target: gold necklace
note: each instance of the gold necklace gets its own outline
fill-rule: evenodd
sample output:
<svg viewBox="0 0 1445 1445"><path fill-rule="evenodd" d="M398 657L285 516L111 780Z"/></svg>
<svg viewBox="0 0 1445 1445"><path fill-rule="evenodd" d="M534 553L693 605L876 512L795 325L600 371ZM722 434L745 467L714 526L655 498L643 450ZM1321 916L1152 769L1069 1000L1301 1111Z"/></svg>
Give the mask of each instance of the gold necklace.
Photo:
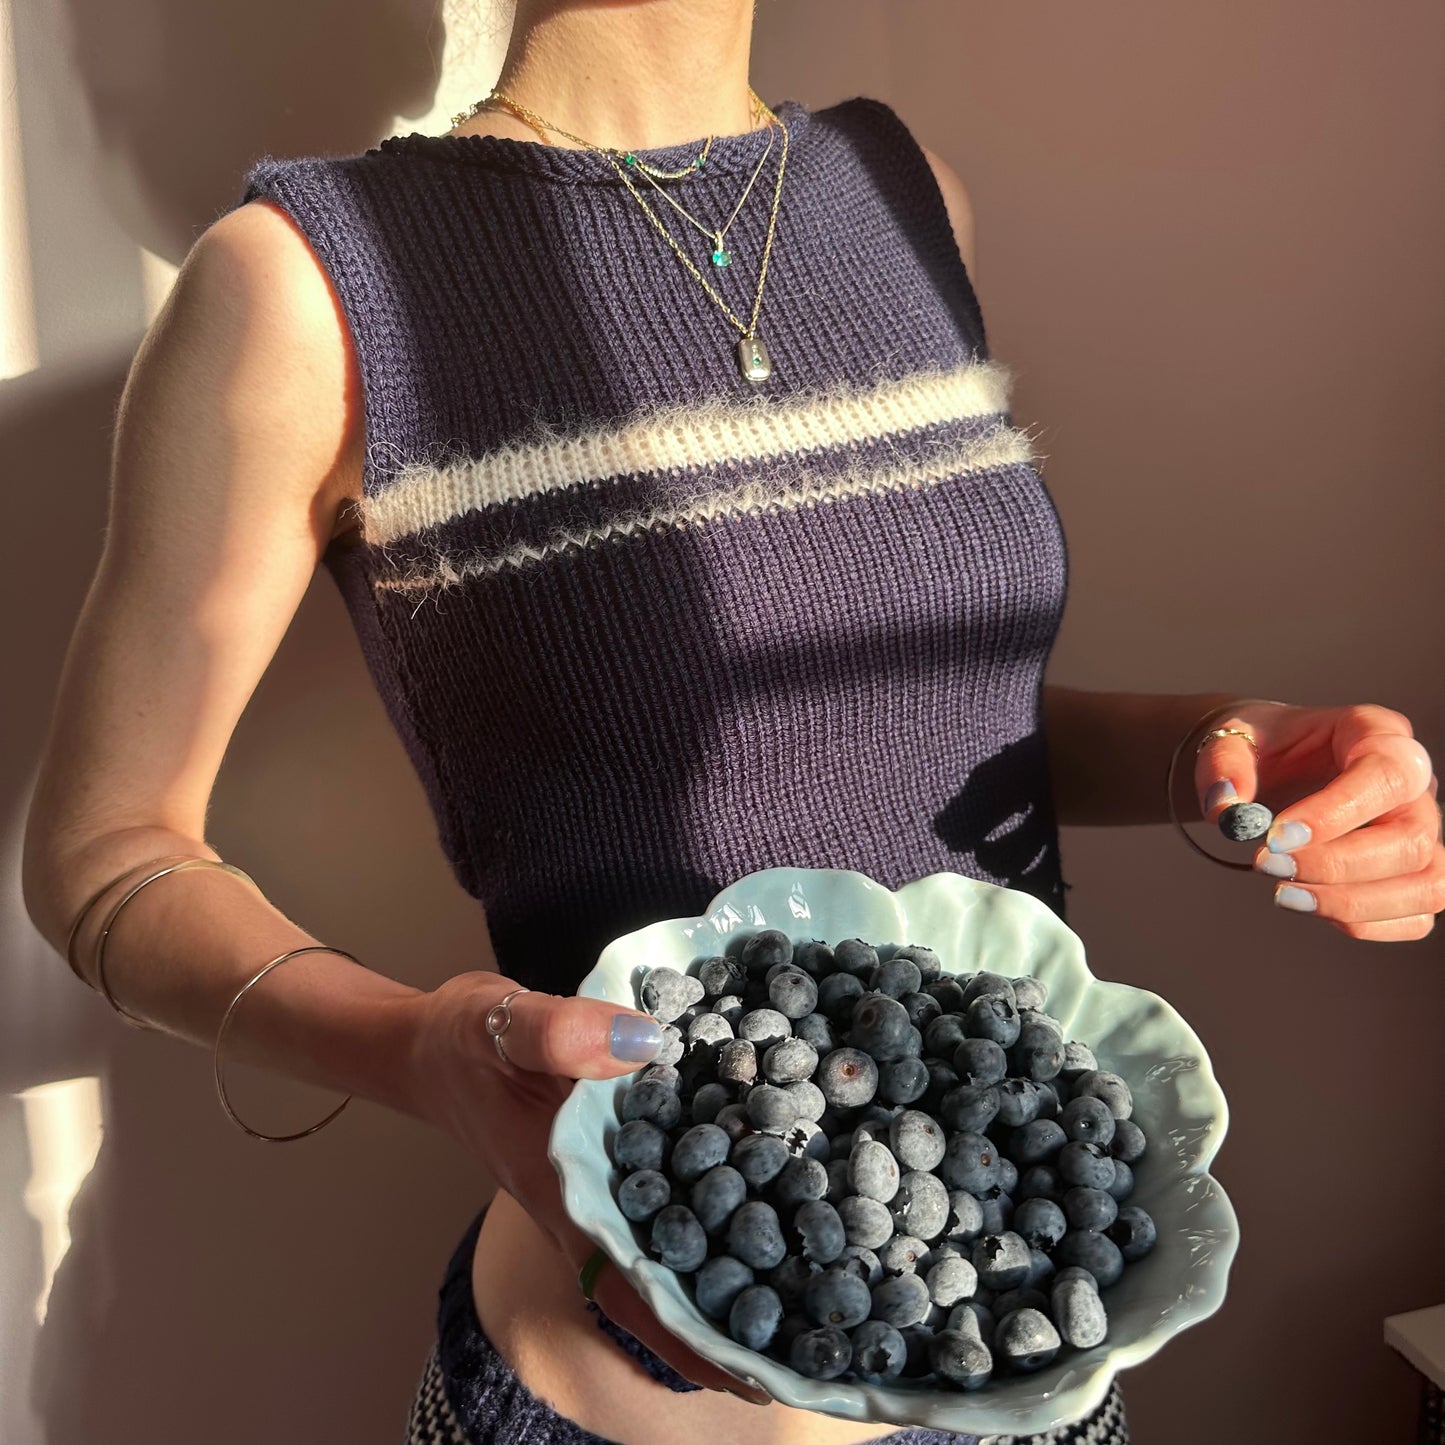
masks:
<svg viewBox="0 0 1445 1445"><path fill-rule="evenodd" d="M561 130L516 101L507 102L539 129L565 135L587 148L607 156L621 180L674 252L741 334L735 350L743 378L756 382L768 379L773 371L766 347L756 329L778 212L789 146L789 134L785 123L763 103L750 86L749 94L783 133L783 146L752 313L746 326L706 280L634 186L617 156L632 154L612 148L601 147ZM488 99L498 94L494 89Z"/></svg>

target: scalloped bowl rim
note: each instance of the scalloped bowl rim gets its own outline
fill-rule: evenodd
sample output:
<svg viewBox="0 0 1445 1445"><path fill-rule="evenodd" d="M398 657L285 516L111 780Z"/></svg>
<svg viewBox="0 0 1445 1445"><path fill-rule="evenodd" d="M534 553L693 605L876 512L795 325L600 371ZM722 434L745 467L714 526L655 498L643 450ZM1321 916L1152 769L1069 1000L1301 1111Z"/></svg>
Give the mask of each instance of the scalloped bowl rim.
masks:
<svg viewBox="0 0 1445 1445"><path fill-rule="evenodd" d="M658 920L611 940L578 988L578 994L637 1007L631 987L639 966L625 963L633 954L686 944L688 959L671 965L684 968L702 956L695 940L712 939L721 953L729 940L772 926L796 939L820 936L787 926L807 919L767 917L749 898L790 883L788 898L808 909L805 889L844 887L890 899L899 919L907 917L909 901L953 903L949 892L1013 912L1053 947L1053 958L1077 988L1066 1031L1088 997L1100 990L1130 1007L1129 1020L1149 1018L1172 1034L1177 1075L1187 1070L1206 1119L1184 1172L1158 1182L1201 1194L1185 1210L1206 1206L1197 1238L1209 1241L1199 1274L1163 1316L1135 1338L1069 1353L1037 1374L1008 1377L1002 1388L972 1392L807 1379L780 1362L738 1344L687 1297L677 1274L645 1255L612 1192L612 1159L589 1144L580 1113L590 1098L610 1101L609 1118L615 1124L615 1102L635 1075L577 1081L554 1119L547 1152L559 1175L567 1214L579 1229L603 1249L669 1331L702 1356L735 1374L750 1375L782 1403L866 1423L896 1424L982 1435L1040 1433L1088 1415L1103 1401L1117 1372L1153 1357L1171 1337L1213 1315L1222 1306L1239 1236L1238 1220L1226 1193L1208 1170L1228 1130L1228 1106L1202 1043L1187 1021L1164 998L1145 989L1100 979L1087 967L1082 940L1046 903L1028 893L942 870L890 890L856 869L777 867L754 871L719 890L701 915ZM592 1205L600 1181L608 1204ZM1032 958L1014 971L1022 974L1038 964Z"/></svg>

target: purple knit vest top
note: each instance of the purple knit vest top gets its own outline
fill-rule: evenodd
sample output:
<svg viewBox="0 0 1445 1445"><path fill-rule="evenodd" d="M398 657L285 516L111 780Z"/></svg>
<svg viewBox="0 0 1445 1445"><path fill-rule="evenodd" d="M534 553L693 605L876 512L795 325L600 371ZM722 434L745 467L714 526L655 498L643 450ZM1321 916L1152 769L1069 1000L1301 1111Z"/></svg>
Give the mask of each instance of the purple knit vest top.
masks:
<svg viewBox="0 0 1445 1445"><path fill-rule="evenodd" d="M365 394L362 531L325 553L382 700L433 807L441 847L463 889L481 902L502 973L532 987L571 993L610 939L660 918L698 915L731 880L773 865L857 869L890 888L942 869L1028 891L1063 915L1063 884L1040 709L1042 677L1065 604L1068 570L1064 533L1026 434L1010 421L1008 368L989 358L981 315L926 156L888 104L857 96L814 111L791 99L773 107L790 135L758 326L773 373L750 382L737 365L739 330L673 251L604 154L505 137L398 135L359 155L259 159L247 173L240 202L264 196L291 214L326 269L351 331ZM639 176L632 184L737 318L750 318L783 142L778 136L726 238L731 265ZM760 131L715 139L704 170L672 185L681 204L710 226L724 223L768 145ZM702 143L637 153L663 169L685 166Z"/></svg>

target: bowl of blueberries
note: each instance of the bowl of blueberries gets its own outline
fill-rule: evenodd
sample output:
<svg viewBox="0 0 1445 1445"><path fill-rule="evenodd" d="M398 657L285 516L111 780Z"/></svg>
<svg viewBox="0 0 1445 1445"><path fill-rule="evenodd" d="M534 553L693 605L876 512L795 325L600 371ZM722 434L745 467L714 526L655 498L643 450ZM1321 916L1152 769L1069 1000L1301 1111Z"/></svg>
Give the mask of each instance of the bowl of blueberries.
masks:
<svg viewBox="0 0 1445 1445"><path fill-rule="evenodd" d="M578 1081L555 1117L549 1148L570 1218L605 1251L667 1328L701 1356L757 1381L779 1402L844 1418L986 1436L1039 1434L1087 1415L1103 1401L1117 1372L1151 1357L1174 1335L1220 1308L1238 1241L1236 1214L1209 1168L1227 1129L1227 1105L1198 1036L1164 998L1092 976L1080 938L1036 896L945 871L889 889L859 871L782 867L753 872L722 889L700 917L661 920L611 941L577 991L651 1012L664 1026L664 1048L653 1064L615 1079Z"/></svg>

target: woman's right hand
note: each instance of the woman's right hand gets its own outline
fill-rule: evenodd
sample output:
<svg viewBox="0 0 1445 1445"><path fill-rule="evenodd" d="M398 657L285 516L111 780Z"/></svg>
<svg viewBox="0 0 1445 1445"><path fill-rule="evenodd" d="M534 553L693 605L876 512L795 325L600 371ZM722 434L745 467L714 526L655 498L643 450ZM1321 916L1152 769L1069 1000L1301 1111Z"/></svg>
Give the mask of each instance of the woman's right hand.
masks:
<svg viewBox="0 0 1445 1445"><path fill-rule="evenodd" d="M649 1015L601 1000L528 991L511 1000L512 1017L503 1041L508 1061L504 1063L484 1025L488 1011L519 985L490 971L476 971L454 976L413 1003L424 1012L414 1035L415 1096L420 1113L482 1161L499 1184L554 1241L575 1272L594 1251L594 1242L573 1225L564 1208L559 1178L546 1152L554 1117L577 1078L604 1079L636 1071L655 1056L661 1045L661 1026ZM593 1296L603 1312L692 1382L767 1404L770 1397L694 1353L668 1331L615 1267L606 1267L597 1278Z"/></svg>

